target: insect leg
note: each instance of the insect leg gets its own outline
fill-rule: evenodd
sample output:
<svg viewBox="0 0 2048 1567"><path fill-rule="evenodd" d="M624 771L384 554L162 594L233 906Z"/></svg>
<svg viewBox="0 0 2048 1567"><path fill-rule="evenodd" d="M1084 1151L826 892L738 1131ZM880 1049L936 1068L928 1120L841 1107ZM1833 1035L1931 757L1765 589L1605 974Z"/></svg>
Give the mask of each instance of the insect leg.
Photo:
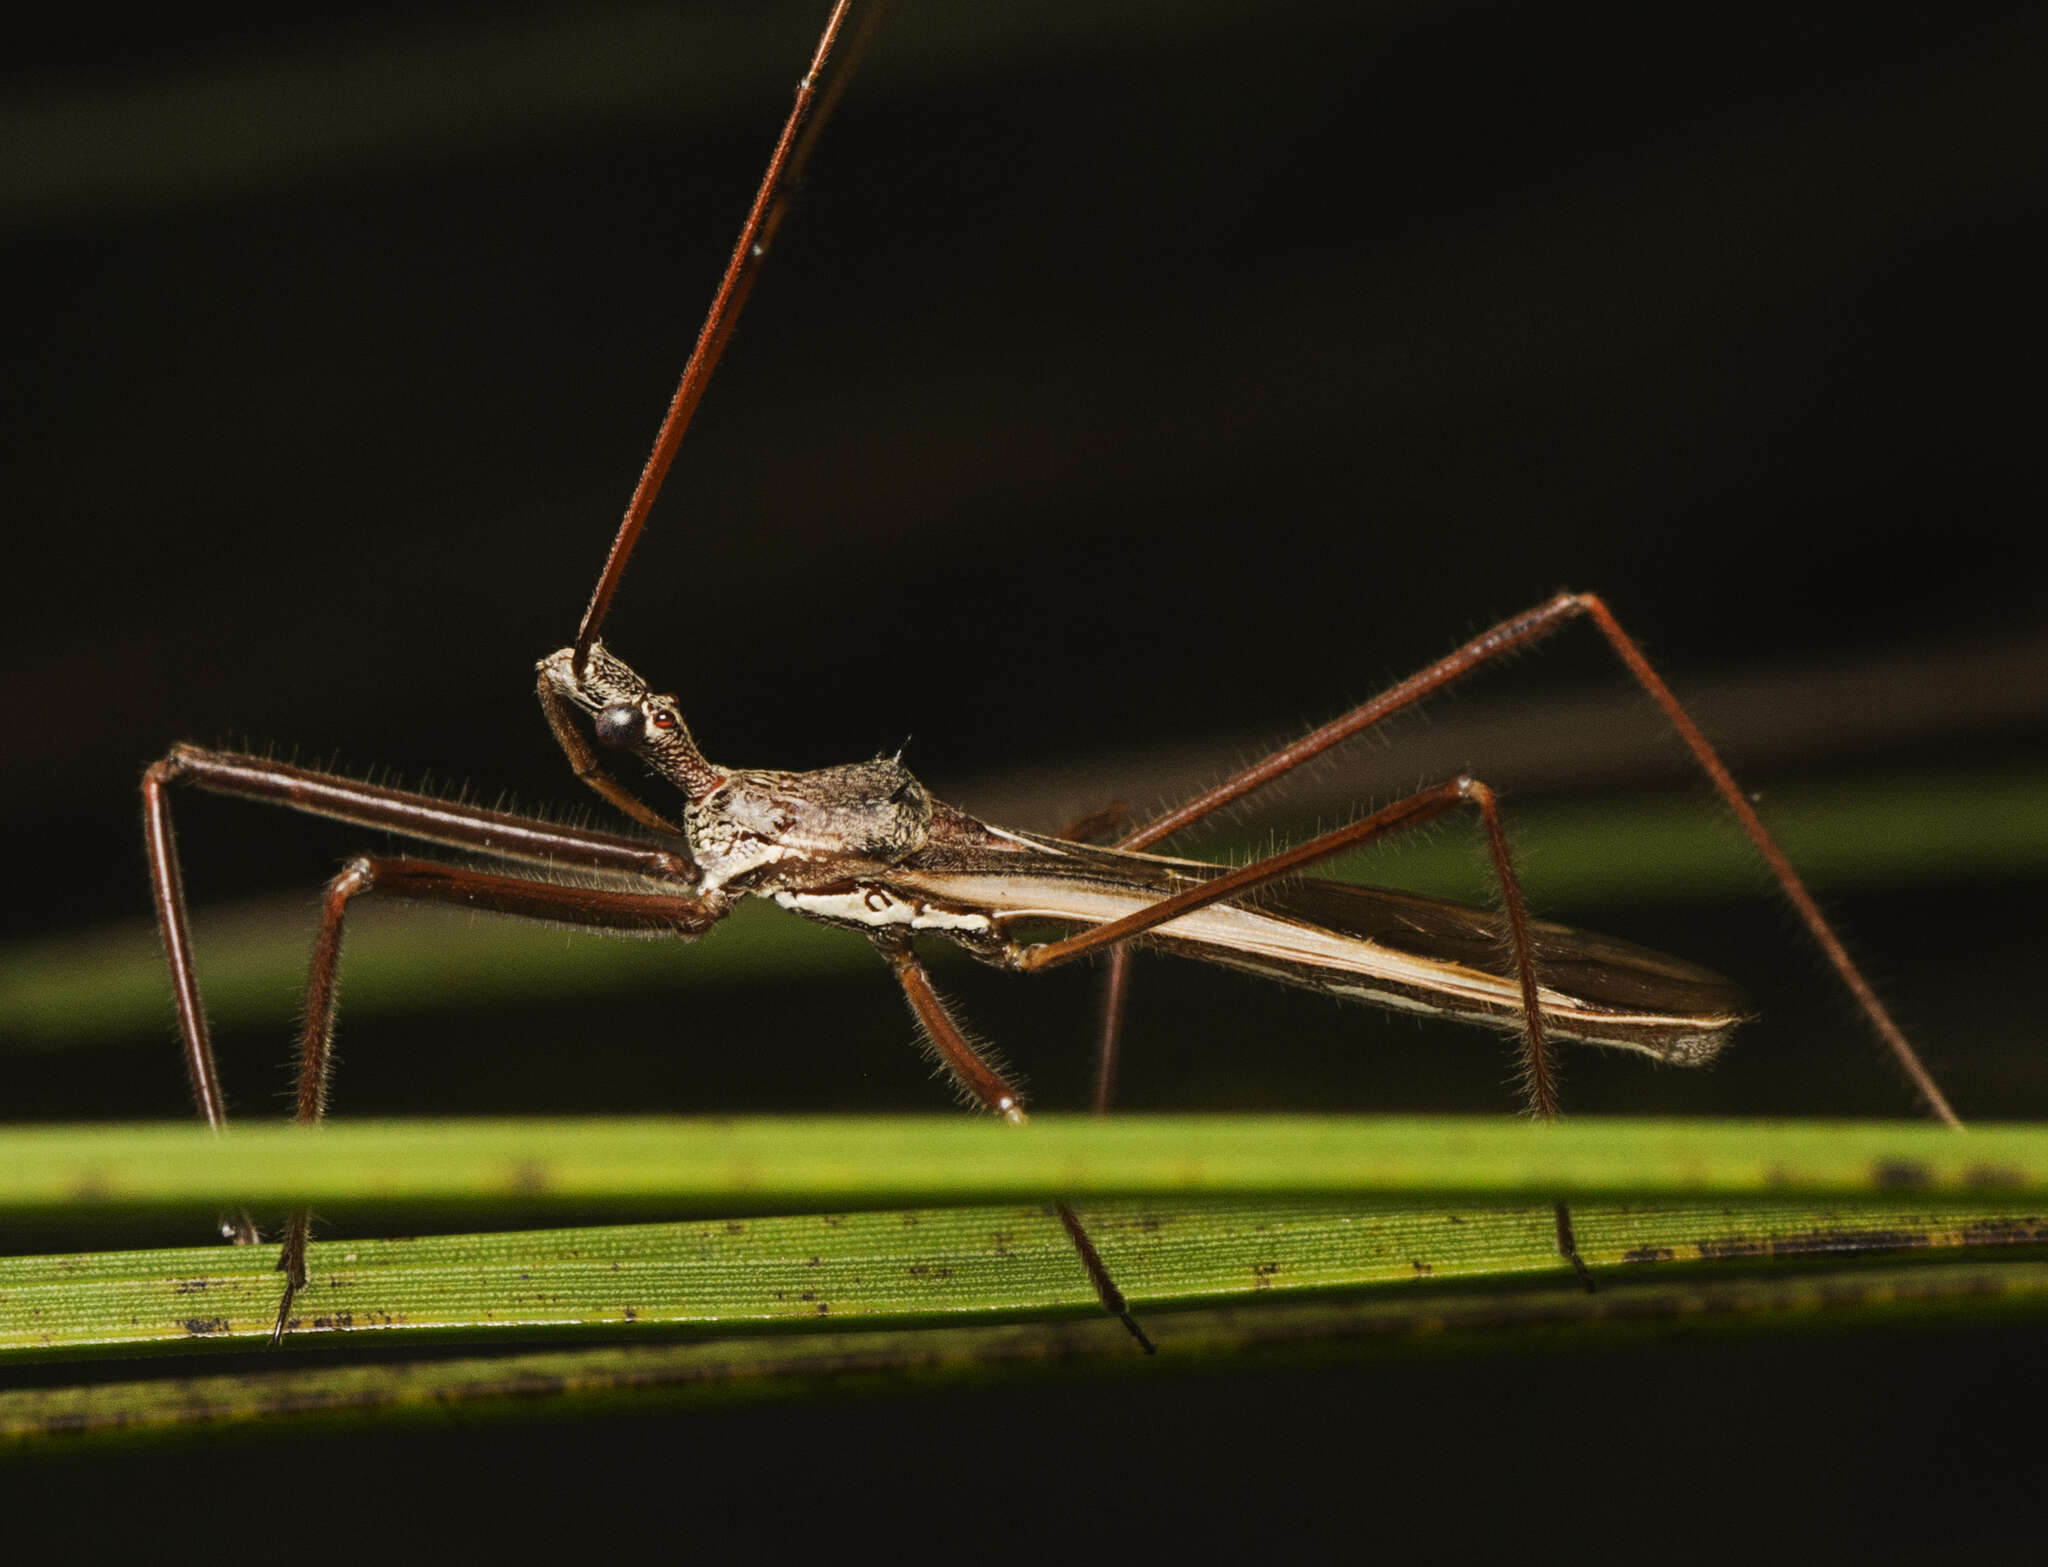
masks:
<svg viewBox="0 0 2048 1567"><path fill-rule="evenodd" d="M1112 953L1106 967L1096 1051L1097 1072L1093 1108L1097 1115L1106 1114L1112 1099L1120 1044L1121 1024L1128 996L1131 948L1119 945ZM1117 800L1070 823L1054 836L1077 843L1114 843L1134 828L1127 802Z"/></svg>
<svg viewBox="0 0 2048 1567"><path fill-rule="evenodd" d="M538 695L550 729L569 763L576 778L630 818L655 831L671 835L679 834L677 826L645 803L605 767L592 745L575 725L576 709L557 692L549 678L544 673L538 681Z"/></svg>
<svg viewBox="0 0 2048 1567"><path fill-rule="evenodd" d="M1096 1050L1096 1081L1093 1108L1096 1115L1107 1115L1113 1097L1122 1033L1121 1023L1129 996L1132 947L1121 945L1113 949L1105 966Z"/></svg>
<svg viewBox="0 0 2048 1567"><path fill-rule="evenodd" d="M604 929L693 934L724 913L679 891L698 874L686 856L653 843L577 829L396 790L247 755L181 744L147 770L143 782L145 847L191 1091L201 1116L216 1133L226 1128L226 1108L192 956L189 917L169 810L169 786L176 783L402 833L488 855L678 886L676 894L576 887L419 862L357 862L330 886L311 977L301 1046L300 1119L317 1118L325 1092L327 1049L343 910L349 898L371 888L351 882L359 867L386 866L384 890ZM288 1226L280 1268L287 1273L287 1290L272 1341L285 1322L291 1296L304 1282L305 1221L301 1214ZM255 1243L259 1234L245 1214L223 1220L223 1232L238 1243Z"/></svg>
<svg viewBox="0 0 2048 1567"><path fill-rule="evenodd" d="M897 931L875 936L875 947L889 964L907 1000L948 1074L970 1098L989 1112L1013 1124L1022 1124L1024 1117L1021 1097L1011 1083L972 1045L951 1018L923 966L918 962L908 939Z"/></svg>
<svg viewBox="0 0 2048 1567"><path fill-rule="evenodd" d="M573 828L411 793L244 754L180 744L146 771L143 782L145 844L159 926L169 965L186 1067L196 1107L214 1131L224 1129L226 1112L191 953L189 920L169 809L169 787L173 782L375 828L496 857L686 885L698 873L684 854L642 840Z"/></svg>
<svg viewBox="0 0 2048 1567"><path fill-rule="evenodd" d="M1849 954L1815 900L1715 750L1658 673L1598 595L1563 592L1544 603L1497 624L1438 661L1127 835L1115 846L1134 850L1157 844L1178 830L1241 798L1393 714L1418 703L1497 658L1529 646L1572 621L1590 620L1633 678L1656 703L1765 862L1805 927L1931 1112L1944 1123L1960 1130L1961 1122L1918 1055Z"/></svg>
<svg viewBox="0 0 2048 1567"><path fill-rule="evenodd" d="M908 937L897 931L874 937L875 946L892 969L913 1012L949 1074L978 1104L1012 1124L1022 1125L1026 1117L1017 1090L973 1046L952 1019L923 966L917 961ZM1064 1199L1055 1199L1054 1208L1105 1310L1118 1319L1147 1354L1155 1353L1156 1347L1135 1319L1076 1212Z"/></svg>
<svg viewBox="0 0 2048 1567"><path fill-rule="evenodd" d="M1144 908L1059 941L1013 945L1008 953L1011 966L1026 973L1050 968L1156 928L1186 914L1233 898L1376 838L1424 823L1459 805L1471 805L1480 813L1508 921L1513 966L1524 1013L1524 1090L1531 1112L1540 1119L1552 1119L1558 1112L1555 1078L1544 1034L1525 908L1500 821L1495 793L1481 781L1464 775L1396 802L1355 822L1160 900Z"/></svg>
<svg viewBox="0 0 2048 1567"><path fill-rule="evenodd" d="M723 910L690 896L598 887L570 886L422 860L358 857L327 884L310 968L300 1045L295 1121L302 1126L316 1125L324 1116L330 1086L337 987L345 919L351 901L370 892L419 901L440 902L585 928L631 934L695 936L722 917ZM278 1267L287 1277L271 1339L273 1346L283 1338L295 1294L306 1285L307 1211L299 1208L289 1219Z"/></svg>
<svg viewBox="0 0 2048 1567"><path fill-rule="evenodd" d="M1458 804L1470 804L1479 811L1508 923L1512 962L1523 1005L1522 1084L1529 1111L1539 1120L1553 1120L1559 1113L1557 1080L1545 1036L1525 906L1505 837L1494 791L1478 779L1460 777L1395 803L1359 821L1165 899L1134 914L1058 942L1014 947L1011 953L1016 966L1027 971L1055 966L1107 943L1119 943L1181 915L1237 895L1370 840L1425 823ZM1557 1250L1589 1291L1595 1286L1577 1248L1568 1206L1560 1201L1554 1205ZM1127 965L1116 962L1130 950L1125 944L1113 947L1103 1039L1112 1047Z"/></svg>

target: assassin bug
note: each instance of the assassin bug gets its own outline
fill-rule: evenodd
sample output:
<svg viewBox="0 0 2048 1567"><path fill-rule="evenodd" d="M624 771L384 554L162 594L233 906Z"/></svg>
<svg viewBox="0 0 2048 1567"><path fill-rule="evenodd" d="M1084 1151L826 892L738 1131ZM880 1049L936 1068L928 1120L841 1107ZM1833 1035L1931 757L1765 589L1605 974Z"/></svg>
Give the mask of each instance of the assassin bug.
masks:
<svg viewBox="0 0 2048 1567"><path fill-rule="evenodd" d="M1711 746L1601 599L1563 593L1490 629L1415 675L1152 821L1056 837L1001 828L937 800L897 758L798 772L726 768L700 751L674 698L658 692L599 638L618 586L663 479L774 237L848 6L833 11L573 644L540 661L536 688L550 727L578 778L638 826L635 834L587 830L450 802L234 752L179 745L145 774L145 836L189 1074L202 1116L219 1128L226 1116L191 956L185 901L169 824L168 787L176 782L394 832L472 856L476 864L384 856L356 858L328 886L308 987L296 1116L309 1124L325 1113L343 927L353 899L373 892L618 933L695 940L749 896L866 937L890 970L943 1066L971 1101L1012 1122L1024 1118L1019 1092L950 1018L917 952L917 938L949 940L999 968L1035 973L1093 954L1111 962L1103 1058L1110 1059L1130 943L1153 946L1339 996L1515 1027L1528 1109L1542 1119L1559 1113L1552 1050L1560 1039L1607 1045L1687 1066L1711 1060L1747 1010L1728 981L1680 960L1535 920L1526 911L1492 788L1471 775L1444 780L1302 844L1237 869L1150 853L1168 837L1499 658L1587 619L1670 723L1769 866L1804 923L1931 1109L1953 1125L1955 1116ZM1483 910L1301 877L1321 860L1466 807L1478 816L1499 888L1500 907ZM279 1265L287 1278L273 1337L282 1336L305 1275L306 1217L290 1222ZM1058 1210L1105 1304L1145 1343L1074 1213ZM629 757L654 775L654 793L624 781L612 763ZM1025 929L1051 924L1071 932L1056 940L1027 940ZM1567 1215L1558 1209L1560 1249L1572 1256Z"/></svg>

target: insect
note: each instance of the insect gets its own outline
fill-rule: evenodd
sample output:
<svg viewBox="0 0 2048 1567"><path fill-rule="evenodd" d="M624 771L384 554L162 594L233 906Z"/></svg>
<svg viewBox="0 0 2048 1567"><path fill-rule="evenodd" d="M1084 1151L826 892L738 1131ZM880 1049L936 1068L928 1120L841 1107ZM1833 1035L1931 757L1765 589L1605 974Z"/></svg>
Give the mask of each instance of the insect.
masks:
<svg viewBox="0 0 2048 1567"><path fill-rule="evenodd" d="M326 1110L343 932L354 900L369 895L443 903L612 933L689 941L705 936L747 897L867 939L894 978L936 1055L966 1098L1006 1120L1023 1119L1020 1093L949 1015L919 955L919 940L949 941L991 965L1031 974L1097 955L1111 962L1106 1061L1132 942L1339 996L1514 1028L1528 1107L1539 1118L1559 1112L1552 1051L1560 1040L1606 1045L1689 1066L1712 1059L1747 1011L1730 983L1685 961L1538 921L1526 911L1493 790L1475 776L1448 778L1304 843L1237 869L1153 852L1171 836L1494 661L1581 619L1590 623L1662 711L1781 883L1802 919L1936 1114L1954 1116L1706 739L1599 598L1563 593L1495 626L1406 680L1158 818L1138 824L1103 817L1064 836L1013 831L938 800L897 756L802 772L726 767L700 750L677 700L651 684L601 640L615 594L660 486L773 238L848 8L834 9L574 641L540 660L535 687L550 728L578 778L635 825L631 833L581 829L416 794L235 752L179 745L145 774L145 839L188 1069L201 1115L218 1128L226 1115L195 972L168 802L175 783L399 833L468 858L358 857L328 884L308 984L295 1114L309 1124ZM1475 909L1302 877L1321 860L1460 810L1478 819L1500 891L1499 907ZM280 1265L286 1279L273 1337L284 1334L305 1275L306 1219L289 1223ZM1076 1217L1059 1212L1104 1302L1143 1340Z"/></svg>

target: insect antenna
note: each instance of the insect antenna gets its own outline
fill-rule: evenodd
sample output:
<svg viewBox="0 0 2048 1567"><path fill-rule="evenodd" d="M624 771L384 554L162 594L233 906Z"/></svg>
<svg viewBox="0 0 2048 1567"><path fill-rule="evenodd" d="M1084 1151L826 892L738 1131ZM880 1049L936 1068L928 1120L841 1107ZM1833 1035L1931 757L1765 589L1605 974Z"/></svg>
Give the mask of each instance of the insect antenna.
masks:
<svg viewBox="0 0 2048 1567"><path fill-rule="evenodd" d="M576 636L571 669L580 680L624 569L670 466L744 306L819 133L834 107L881 8L871 6L848 52L849 58L821 99L818 86L853 0L840 0L829 17L768 164L700 332L633 493Z"/></svg>

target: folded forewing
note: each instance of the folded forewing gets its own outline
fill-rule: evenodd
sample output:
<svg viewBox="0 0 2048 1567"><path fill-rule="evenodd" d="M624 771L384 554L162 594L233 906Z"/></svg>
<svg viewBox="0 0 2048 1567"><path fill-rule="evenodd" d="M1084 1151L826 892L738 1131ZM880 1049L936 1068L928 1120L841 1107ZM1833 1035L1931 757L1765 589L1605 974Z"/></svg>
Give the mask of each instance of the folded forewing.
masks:
<svg viewBox="0 0 2048 1567"><path fill-rule="evenodd" d="M1517 1024L1524 1008L1512 976L1506 920L1496 911L1355 885L1298 877L1263 889L1244 902L1220 904L1182 916L1138 938L1144 944L1336 995L1394 1008ZM1638 1050L1670 1062L1694 1065L1711 1057L1748 1012L1744 997L1728 980L1696 966L1622 941L1535 921L1531 933L1544 1026L1557 1037ZM1072 928L1101 924L1138 911L1165 895L1222 873L1227 867L1014 836L1002 850L921 856L890 870L890 887L937 907L986 912L999 930L1039 920Z"/></svg>

